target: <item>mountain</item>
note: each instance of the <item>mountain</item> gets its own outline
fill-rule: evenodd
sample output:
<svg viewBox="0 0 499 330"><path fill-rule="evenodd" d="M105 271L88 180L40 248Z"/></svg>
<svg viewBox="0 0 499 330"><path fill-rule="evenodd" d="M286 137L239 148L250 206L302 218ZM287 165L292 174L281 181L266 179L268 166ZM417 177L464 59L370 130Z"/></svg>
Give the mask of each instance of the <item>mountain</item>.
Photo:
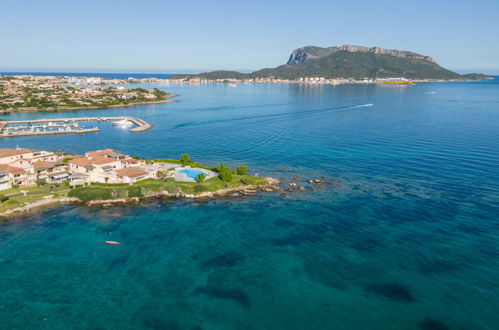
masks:
<svg viewBox="0 0 499 330"><path fill-rule="evenodd" d="M217 79L243 79L266 78L292 79L308 77L343 78L361 79L366 78L374 79L378 78L401 77L412 79L459 80L476 80L485 78L484 74L476 74L461 75L440 66L432 57L409 51L385 49L377 47L368 47L348 45L325 48L310 46L297 49L292 52L286 64L273 68L266 68L247 74L240 73L235 71L218 71L203 73L193 76L175 76L171 78L194 77L212 80Z"/></svg>
<svg viewBox="0 0 499 330"><path fill-rule="evenodd" d="M301 64L309 60L324 57L341 51L345 51L355 53L357 52L384 55L389 55L402 58L408 58L425 60L430 62L437 63L433 58L409 51L397 50L390 50L377 47L372 47L372 48L360 46L344 45L345 46L323 48L312 46L300 48L293 51L287 63L288 65L297 64Z"/></svg>

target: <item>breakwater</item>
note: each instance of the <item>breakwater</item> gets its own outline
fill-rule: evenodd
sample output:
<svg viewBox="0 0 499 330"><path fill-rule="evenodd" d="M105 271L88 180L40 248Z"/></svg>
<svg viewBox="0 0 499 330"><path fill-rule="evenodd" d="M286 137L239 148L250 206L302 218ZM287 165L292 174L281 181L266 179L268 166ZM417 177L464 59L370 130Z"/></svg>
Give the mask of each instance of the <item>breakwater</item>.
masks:
<svg viewBox="0 0 499 330"><path fill-rule="evenodd" d="M63 134L75 134L95 132L100 131L100 129L96 127L92 128L83 128L79 127L78 122L109 122L120 121L129 122L135 125L134 127L130 129L130 132L141 132L152 128L152 125L145 121L136 117L122 116L118 116L116 117L85 117L63 118L38 119L28 120L4 121L0 122L0 138L5 137L32 136Z"/></svg>

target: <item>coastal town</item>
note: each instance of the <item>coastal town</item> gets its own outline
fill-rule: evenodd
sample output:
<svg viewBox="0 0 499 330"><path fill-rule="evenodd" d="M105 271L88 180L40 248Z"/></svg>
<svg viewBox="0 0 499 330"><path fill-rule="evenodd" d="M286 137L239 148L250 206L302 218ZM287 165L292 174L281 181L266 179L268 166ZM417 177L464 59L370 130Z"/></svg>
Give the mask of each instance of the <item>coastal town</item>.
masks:
<svg viewBox="0 0 499 330"><path fill-rule="evenodd" d="M71 202L82 202L90 205L101 204L136 202L141 198L158 197L189 198L209 198L217 196L253 196L258 188L267 191L277 191L278 180L248 174L247 166L239 165L234 169L223 164L212 167L192 161L188 154L182 154L179 159L157 159L145 160L110 149L91 151L80 154L68 154L62 151L50 151L27 148L0 148L0 216L9 216L16 213L28 211L49 204Z"/></svg>
<svg viewBox="0 0 499 330"><path fill-rule="evenodd" d="M0 75L0 112L51 110L65 110L120 107L142 104L172 102L168 98L174 96L157 88L152 89L136 88L128 88L121 86L124 82L113 79L109 80L93 77L82 79L73 77L53 76L19 75ZM113 85L108 87L97 87L89 85L105 85L103 84Z"/></svg>
<svg viewBox="0 0 499 330"><path fill-rule="evenodd" d="M217 175L212 170L198 168L189 168L187 172L176 160L170 160L177 163L159 162L152 162L138 159L111 149L107 149L87 152L82 155L67 155L63 152L54 152L24 148L5 148L0 150L0 191L14 187L27 187L36 185L53 183L58 184L65 182L72 186L84 185L90 183L133 183L143 179L152 178L173 178L177 181L195 182L198 175L203 174L207 180Z"/></svg>

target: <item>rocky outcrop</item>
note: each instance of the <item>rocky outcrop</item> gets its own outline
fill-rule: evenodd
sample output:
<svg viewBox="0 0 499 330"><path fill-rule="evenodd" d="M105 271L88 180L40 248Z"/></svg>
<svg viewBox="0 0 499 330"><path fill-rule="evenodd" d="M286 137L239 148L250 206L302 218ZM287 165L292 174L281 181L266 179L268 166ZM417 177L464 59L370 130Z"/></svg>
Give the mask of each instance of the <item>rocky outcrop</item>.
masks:
<svg viewBox="0 0 499 330"><path fill-rule="evenodd" d="M342 46L337 46L325 48L317 47L305 47L294 50L291 55L287 63L289 65L301 64L311 59L315 59L327 56L335 53L341 51L369 53L381 55L389 55L397 57L423 60L435 63L437 62L432 57L423 55L410 51L386 49L378 47L369 47L350 45L344 45Z"/></svg>
<svg viewBox="0 0 499 330"><path fill-rule="evenodd" d="M273 192L277 191L277 185L281 182L277 179L268 177L266 179L267 183L261 186L245 185L237 187L224 189L213 192L205 192L198 194L186 194L182 192L172 193L165 191L156 193L152 193L139 197L120 198L101 200L94 200L86 202L74 197L62 197L56 198L52 195L45 196L42 199L26 205L5 211L0 213L0 218L7 217L18 214L32 211L41 207L59 203L80 203L89 206L95 206L99 205L104 206L110 206L114 204L121 204L136 203L142 200L150 198L166 198L189 199L207 199L219 197L232 197L255 196L258 191L266 192L267 191Z"/></svg>

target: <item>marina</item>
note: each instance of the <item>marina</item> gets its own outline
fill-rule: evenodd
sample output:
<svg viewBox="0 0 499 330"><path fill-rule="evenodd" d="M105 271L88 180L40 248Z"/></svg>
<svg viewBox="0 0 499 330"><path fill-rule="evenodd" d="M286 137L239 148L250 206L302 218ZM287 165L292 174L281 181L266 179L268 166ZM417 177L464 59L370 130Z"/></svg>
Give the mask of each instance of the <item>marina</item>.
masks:
<svg viewBox="0 0 499 330"><path fill-rule="evenodd" d="M127 129L131 127L130 132L141 132L149 129L153 126L145 121L136 117L122 116L116 117L86 117L64 118L39 119L29 120L4 121L0 122L0 138L7 137L32 136L62 134L76 134L96 132L101 130L97 127L83 127L78 123L91 122L111 122L112 126Z"/></svg>

